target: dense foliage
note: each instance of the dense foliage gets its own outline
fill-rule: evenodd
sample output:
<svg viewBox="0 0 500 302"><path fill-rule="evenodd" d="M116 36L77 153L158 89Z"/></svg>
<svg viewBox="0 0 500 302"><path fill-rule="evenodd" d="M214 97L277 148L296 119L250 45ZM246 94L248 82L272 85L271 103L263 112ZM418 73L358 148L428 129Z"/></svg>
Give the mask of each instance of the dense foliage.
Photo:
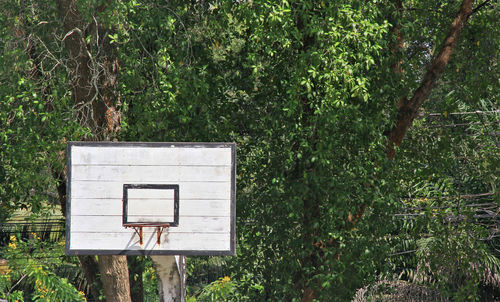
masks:
<svg viewBox="0 0 500 302"><path fill-rule="evenodd" d="M76 271L73 268L76 264L64 259L64 241L57 245L41 241L38 234L32 232L29 239L25 240L20 239L15 235L11 235L9 244L3 252L9 265L9 272L3 272L0 276L0 287L2 298L8 298L8 301L53 301L85 301L85 293L76 289L75 286L69 283L67 278L59 276L56 272L60 274L64 271ZM73 276L74 281L78 279Z"/></svg>
<svg viewBox="0 0 500 302"><path fill-rule="evenodd" d="M129 141L233 141L238 143L237 208L238 256L225 261L225 271L232 274L196 292L201 301L232 299L246 301L347 301L363 286L394 278L435 288L444 296L457 300L487 299L498 292L498 217L488 214L498 209L499 141L498 83L499 13L493 2L476 3L445 72L437 82L393 161L387 158L387 135L398 117L398 100L412 96L438 53L461 4L454 1L218 1L74 1L86 27L67 30L58 12L66 1L5 3L0 19L2 62L0 72L0 197L2 222L20 207L38 215L55 200L64 172L64 145L68 140L114 138ZM120 128L107 137L97 125L97 101L120 113ZM80 58L65 43L76 37L83 42ZM82 99L76 96L79 76L89 81ZM86 55L86 69L74 62ZM485 202L476 202L476 197L486 197Z"/></svg>

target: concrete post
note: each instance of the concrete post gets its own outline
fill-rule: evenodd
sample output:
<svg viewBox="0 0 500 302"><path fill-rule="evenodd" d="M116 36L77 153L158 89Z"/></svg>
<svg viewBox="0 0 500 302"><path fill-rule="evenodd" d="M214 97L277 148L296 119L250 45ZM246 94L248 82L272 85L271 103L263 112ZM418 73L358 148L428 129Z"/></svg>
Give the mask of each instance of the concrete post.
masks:
<svg viewBox="0 0 500 302"><path fill-rule="evenodd" d="M158 277L159 287L159 302L185 302L185 285L186 279L185 260L185 256L151 256Z"/></svg>

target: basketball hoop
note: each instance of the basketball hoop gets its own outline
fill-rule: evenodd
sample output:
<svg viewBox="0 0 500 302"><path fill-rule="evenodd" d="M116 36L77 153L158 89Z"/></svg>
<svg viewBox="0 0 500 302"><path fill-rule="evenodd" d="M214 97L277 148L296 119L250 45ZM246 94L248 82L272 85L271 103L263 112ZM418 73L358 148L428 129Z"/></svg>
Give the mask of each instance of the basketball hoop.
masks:
<svg viewBox="0 0 500 302"><path fill-rule="evenodd" d="M157 234L157 244L160 245L161 241L161 235L166 228L178 226L179 216L179 185L167 184L123 184L123 220L122 225L126 228L133 228L140 239L140 245L143 246L143 227L152 227L156 228ZM174 204L173 205L173 221L164 221L160 222L156 221L130 221L128 213L129 193L128 190L162 190L166 193L170 191L173 195Z"/></svg>
<svg viewBox="0 0 500 302"><path fill-rule="evenodd" d="M143 245L143 227L156 227L157 229L157 244L160 245L161 243L161 235L165 229L169 228L171 224L165 223L154 223L149 222L145 223L127 223L122 225L126 228L133 228L136 233L139 237L140 241L140 245Z"/></svg>
<svg viewBox="0 0 500 302"><path fill-rule="evenodd" d="M68 142L67 160L66 249L67 255L203 255L207 256L236 255L236 143L142 142Z"/></svg>

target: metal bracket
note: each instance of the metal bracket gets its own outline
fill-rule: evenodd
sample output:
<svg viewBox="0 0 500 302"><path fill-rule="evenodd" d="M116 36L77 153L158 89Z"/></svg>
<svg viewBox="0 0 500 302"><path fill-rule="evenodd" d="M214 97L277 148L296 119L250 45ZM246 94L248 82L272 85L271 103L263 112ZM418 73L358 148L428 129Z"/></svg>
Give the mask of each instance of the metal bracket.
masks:
<svg viewBox="0 0 500 302"><path fill-rule="evenodd" d="M160 245L161 243L161 236L164 230L165 229L170 227L170 224L165 224L145 223L127 223L129 224L124 224L122 225L126 228L133 228L136 233L139 237L140 241L140 245L143 245L143 227L156 227L157 229L157 244Z"/></svg>

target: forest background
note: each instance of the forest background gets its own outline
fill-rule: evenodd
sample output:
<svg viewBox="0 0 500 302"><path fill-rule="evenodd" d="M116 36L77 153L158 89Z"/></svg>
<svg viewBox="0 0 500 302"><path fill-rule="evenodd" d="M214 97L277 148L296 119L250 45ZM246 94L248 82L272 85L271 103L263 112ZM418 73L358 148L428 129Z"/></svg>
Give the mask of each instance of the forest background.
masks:
<svg viewBox="0 0 500 302"><path fill-rule="evenodd" d="M30 301L102 300L111 301L154 301L157 297L151 260L146 257L102 256L65 257L63 235L49 231L47 225L65 216L65 148L68 141L182 141L205 142L228 141L237 143L237 257L188 259L188 299L202 301L364 301L370 297L401 300L401 294L422 301L492 301L500 296L498 224L500 159L499 65L500 15L497 1L376 0L372 1L140 1L82 0L16 1L2 0L0 11L0 219L2 235L0 298ZM216 271L208 279L198 277L208 271Z"/></svg>

